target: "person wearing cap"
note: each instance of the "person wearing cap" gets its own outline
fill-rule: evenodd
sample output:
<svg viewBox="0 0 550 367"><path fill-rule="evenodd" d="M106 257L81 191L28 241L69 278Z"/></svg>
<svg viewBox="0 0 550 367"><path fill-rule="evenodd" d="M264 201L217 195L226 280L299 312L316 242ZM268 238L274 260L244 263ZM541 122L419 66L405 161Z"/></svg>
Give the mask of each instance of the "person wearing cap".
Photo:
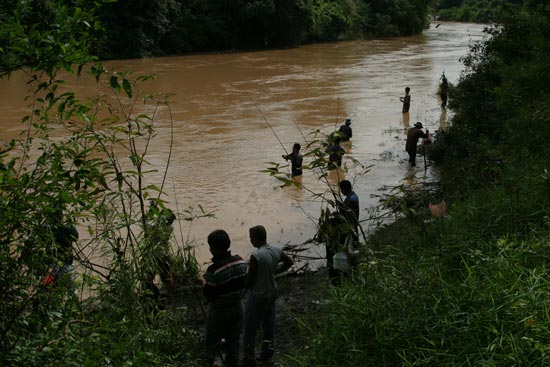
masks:
<svg viewBox="0 0 550 367"><path fill-rule="evenodd" d="M416 166L416 156L418 140L421 138L427 138L429 131L427 130L425 134L422 130L423 126L421 122L416 122L413 127L409 128L407 131L406 150L409 155L409 162L413 168Z"/></svg>
<svg viewBox="0 0 550 367"><path fill-rule="evenodd" d="M344 124L340 126L339 131L340 132L342 141L347 141L352 138L352 129L350 125L351 125L351 119L346 119Z"/></svg>

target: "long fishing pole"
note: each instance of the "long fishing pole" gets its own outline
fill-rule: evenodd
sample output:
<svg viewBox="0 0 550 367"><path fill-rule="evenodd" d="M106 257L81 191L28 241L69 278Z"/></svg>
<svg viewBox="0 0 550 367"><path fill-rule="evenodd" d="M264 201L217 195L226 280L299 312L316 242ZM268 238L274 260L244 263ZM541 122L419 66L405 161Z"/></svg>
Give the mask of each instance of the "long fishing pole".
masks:
<svg viewBox="0 0 550 367"><path fill-rule="evenodd" d="M298 124L295 118L292 118L292 119L294 123L301 135L304 140L305 143L308 144L309 144L309 143L306 137L301 129Z"/></svg>
<svg viewBox="0 0 550 367"><path fill-rule="evenodd" d="M277 134L268 120L264 114L258 106L254 100L252 100L252 102L260 114L271 130L279 143L287 155L289 154L285 147L279 138Z"/></svg>
<svg viewBox="0 0 550 367"><path fill-rule="evenodd" d="M335 127L334 127L336 131L336 129L338 123L339 115L340 101L340 97L338 96L337 110L336 113Z"/></svg>
<svg viewBox="0 0 550 367"><path fill-rule="evenodd" d="M323 175L319 175L315 175L320 179L324 179L336 202L337 199L338 201L337 195L334 189L333 189L328 181L327 177ZM303 133L296 120L293 118L292 120L306 143L306 144L310 144L309 143L306 137ZM313 191L306 188L306 190L307 190L312 193L315 194Z"/></svg>

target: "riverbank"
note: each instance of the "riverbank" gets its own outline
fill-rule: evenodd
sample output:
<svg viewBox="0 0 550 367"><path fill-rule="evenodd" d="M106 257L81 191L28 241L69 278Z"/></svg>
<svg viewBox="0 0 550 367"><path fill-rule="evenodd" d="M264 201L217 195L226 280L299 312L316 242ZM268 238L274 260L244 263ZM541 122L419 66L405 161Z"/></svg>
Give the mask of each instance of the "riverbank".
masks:
<svg viewBox="0 0 550 367"><path fill-rule="evenodd" d="M309 340L308 333L314 332L313 322L317 317L322 308L329 300L332 287L325 268L321 268L315 271L302 271L295 273L290 272L278 278L279 294L277 301L276 323L275 356L267 366L277 363L283 364L290 357L306 346ZM203 339L205 318L207 307L205 300L200 294L187 294L182 297L174 304L168 306L168 312L178 313L182 311L182 305L185 312L189 327L195 330ZM306 332L305 325L311 329Z"/></svg>

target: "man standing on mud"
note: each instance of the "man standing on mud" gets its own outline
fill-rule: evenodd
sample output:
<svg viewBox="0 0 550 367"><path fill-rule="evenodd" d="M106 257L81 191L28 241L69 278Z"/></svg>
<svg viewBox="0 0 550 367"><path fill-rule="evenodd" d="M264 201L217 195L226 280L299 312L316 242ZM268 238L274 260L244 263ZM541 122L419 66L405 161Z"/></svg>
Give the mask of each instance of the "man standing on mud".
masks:
<svg viewBox="0 0 550 367"><path fill-rule="evenodd" d="M409 155L409 162L412 167L416 167L416 162L417 146L419 138L427 138L428 134L422 131L423 126L421 122L416 122L413 127L409 128L407 132L406 150Z"/></svg>
<svg viewBox="0 0 550 367"><path fill-rule="evenodd" d="M275 302L278 297L278 290L275 275L289 269L293 264L293 260L279 248L266 243L266 229L260 224L249 229L250 242L257 250L251 255L249 269L246 279L246 287L249 291L245 309L245 322L243 343L244 347L244 366L251 367L256 365L255 350L255 343L257 331L261 325L263 334L263 341L258 361L265 362L269 361L274 355L275 311Z"/></svg>
<svg viewBox="0 0 550 367"><path fill-rule="evenodd" d="M238 367L240 344L240 336L243 314L241 298L245 288L245 281L247 270L246 262L239 255L232 255L229 250L231 242L229 236L226 231L218 229L208 234L208 242L210 251L213 256L211 265L207 268L204 278L200 283L204 286L203 292L210 304L206 325L206 347L208 354L208 362L212 365L218 353L222 338L225 339L225 344L227 348L227 353L225 359L225 366Z"/></svg>

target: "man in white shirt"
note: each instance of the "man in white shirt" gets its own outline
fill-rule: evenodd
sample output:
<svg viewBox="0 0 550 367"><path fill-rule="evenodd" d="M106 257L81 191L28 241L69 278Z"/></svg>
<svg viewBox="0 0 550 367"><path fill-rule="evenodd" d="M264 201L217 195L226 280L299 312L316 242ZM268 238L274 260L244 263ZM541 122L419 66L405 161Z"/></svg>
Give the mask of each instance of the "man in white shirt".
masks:
<svg viewBox="0 0 550 367"><path fill-rule="evenodd" d="M251 255L249 269L245 284L248 294L245 310L244 338L243 340L245 361L244 366L256 366L255 349L255 342L257 330L262 326L263 338L260 355L257 360L264 362L270 360L274 354L273 344L275 331L275 302L278 297L278 290L275 275L286 271L294 264L293 260L278 247L266 243L266 228L260 225L249 228L250 242L257 250Z"/></svg>

